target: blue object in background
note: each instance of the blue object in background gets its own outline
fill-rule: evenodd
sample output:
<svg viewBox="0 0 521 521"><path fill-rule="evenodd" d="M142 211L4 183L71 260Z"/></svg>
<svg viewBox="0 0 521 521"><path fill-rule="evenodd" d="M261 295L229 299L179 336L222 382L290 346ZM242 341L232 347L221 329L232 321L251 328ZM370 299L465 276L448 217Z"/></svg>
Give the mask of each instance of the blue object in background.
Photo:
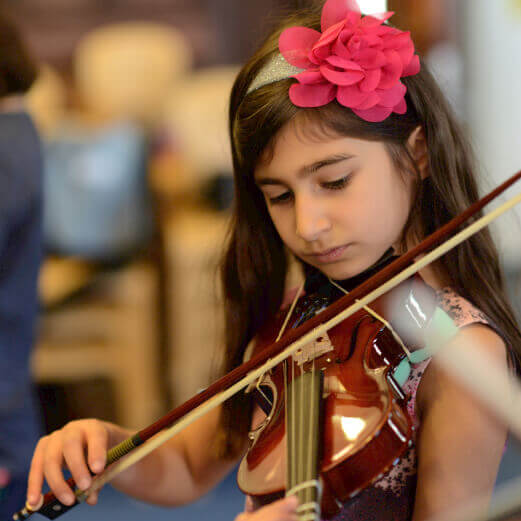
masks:
<svg viewBox="0 0 521 521"><path fill-rule="evenodd" d="M120 123L99 129L93 130L71 125L65 126L45 145L44 152L45 165L44 178L44 236L46 246L52 251L65 255L74 255L95 260L108 261L121 259L131 254L146 244L151 235L152 225L152 208L147 185L146 162L146 140L142 130L130 123Z"/></svg>

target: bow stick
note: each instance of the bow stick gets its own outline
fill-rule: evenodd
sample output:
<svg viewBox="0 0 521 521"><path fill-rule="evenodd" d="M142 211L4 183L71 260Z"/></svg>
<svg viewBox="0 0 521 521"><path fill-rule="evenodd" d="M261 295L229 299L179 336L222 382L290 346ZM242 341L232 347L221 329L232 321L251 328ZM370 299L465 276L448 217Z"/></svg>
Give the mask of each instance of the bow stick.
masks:
<svg viewBox="0 0 521 521"><path fill-rule="evenodd" d="M76 503L70 506L63 505L51 492L43 497L40 505L33 510L28 505L13 516L14 520L27 519L34 511L54 519L88 497L91 492L99 489L118 474L144 457L199 417L220 404L305 345L323 334L329 329L388 291L480 230L521 201L521 194L514 197L495 210L484 216L440 246L433 250L442 240L513 184L521 178L520 171L425 239L418 245L397 259L346 295L298 327L289 331L279 340L248 361L221 378L202 391L149 426L108 451L107 466L114 465L96 477L88 490L76 492ZM68 482L73 489L75 484L71 477ZM420 260L413 262L419 255L424 255ZM128 455L123 461L117 461Z"/></svg>

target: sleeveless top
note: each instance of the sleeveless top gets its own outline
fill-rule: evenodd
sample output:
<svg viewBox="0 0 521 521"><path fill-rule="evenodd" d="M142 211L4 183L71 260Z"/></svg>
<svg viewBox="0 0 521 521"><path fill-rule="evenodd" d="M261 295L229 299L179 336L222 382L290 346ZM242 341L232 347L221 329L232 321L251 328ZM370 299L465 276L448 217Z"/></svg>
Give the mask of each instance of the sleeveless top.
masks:
<svg viewBox="0 0 521 521"><path fill-rule="evenodd" d="M381 478L344 504L340 512L331 519L334 521L409 521L412 517L415 497L417 468L416 445L416 439L413 437L413 443L397 465L393 467ZM479 323L494 327L485 315L468 301L459 295L450 286L436 291L437 305L451 317L458 328ZM407 409L417 432L420 422L416 408L416 396L423 374L432 359L428 359L412 366L411 373L402 387L407 397ZM251 498L247 497L246 502L246 511L252 511L253 505Z"/></svg>

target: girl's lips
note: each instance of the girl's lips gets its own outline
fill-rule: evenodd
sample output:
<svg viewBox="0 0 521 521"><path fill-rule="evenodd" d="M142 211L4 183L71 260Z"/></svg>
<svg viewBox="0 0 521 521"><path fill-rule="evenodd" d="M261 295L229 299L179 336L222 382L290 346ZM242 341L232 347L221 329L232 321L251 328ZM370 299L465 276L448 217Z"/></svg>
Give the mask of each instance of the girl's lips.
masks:
<svg viewBox="0 0 521 521"><path fill-rule="evenodd" d="M328 263L335 262L343 254L346 249L348 245L338 247L316 254L312 254L311 256L321 263Z"/></svg>

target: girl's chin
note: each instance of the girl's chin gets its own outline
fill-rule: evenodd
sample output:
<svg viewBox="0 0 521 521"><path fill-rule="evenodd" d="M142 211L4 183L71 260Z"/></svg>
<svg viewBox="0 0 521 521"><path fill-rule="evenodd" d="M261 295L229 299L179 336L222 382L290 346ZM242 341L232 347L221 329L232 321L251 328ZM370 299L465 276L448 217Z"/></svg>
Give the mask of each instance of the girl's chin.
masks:
<svg viewBox="0 0 521 521"><path fill-rule="evenodd" d="M341 262L338 263L315 266L326 276L335 280L346 280L355 277L359 275L371 267L375 263L364 263L362 262L358 263L352 262Z"/></svg>
<svg viewBox="0 0 521 521"><path fill-rule="evenodd" d="M349 279L358 275L364 271L364 268L359 269L349 268L335 265L317 266L317 267L324 275L332 279L337 280L344 280Z"/></svg>

